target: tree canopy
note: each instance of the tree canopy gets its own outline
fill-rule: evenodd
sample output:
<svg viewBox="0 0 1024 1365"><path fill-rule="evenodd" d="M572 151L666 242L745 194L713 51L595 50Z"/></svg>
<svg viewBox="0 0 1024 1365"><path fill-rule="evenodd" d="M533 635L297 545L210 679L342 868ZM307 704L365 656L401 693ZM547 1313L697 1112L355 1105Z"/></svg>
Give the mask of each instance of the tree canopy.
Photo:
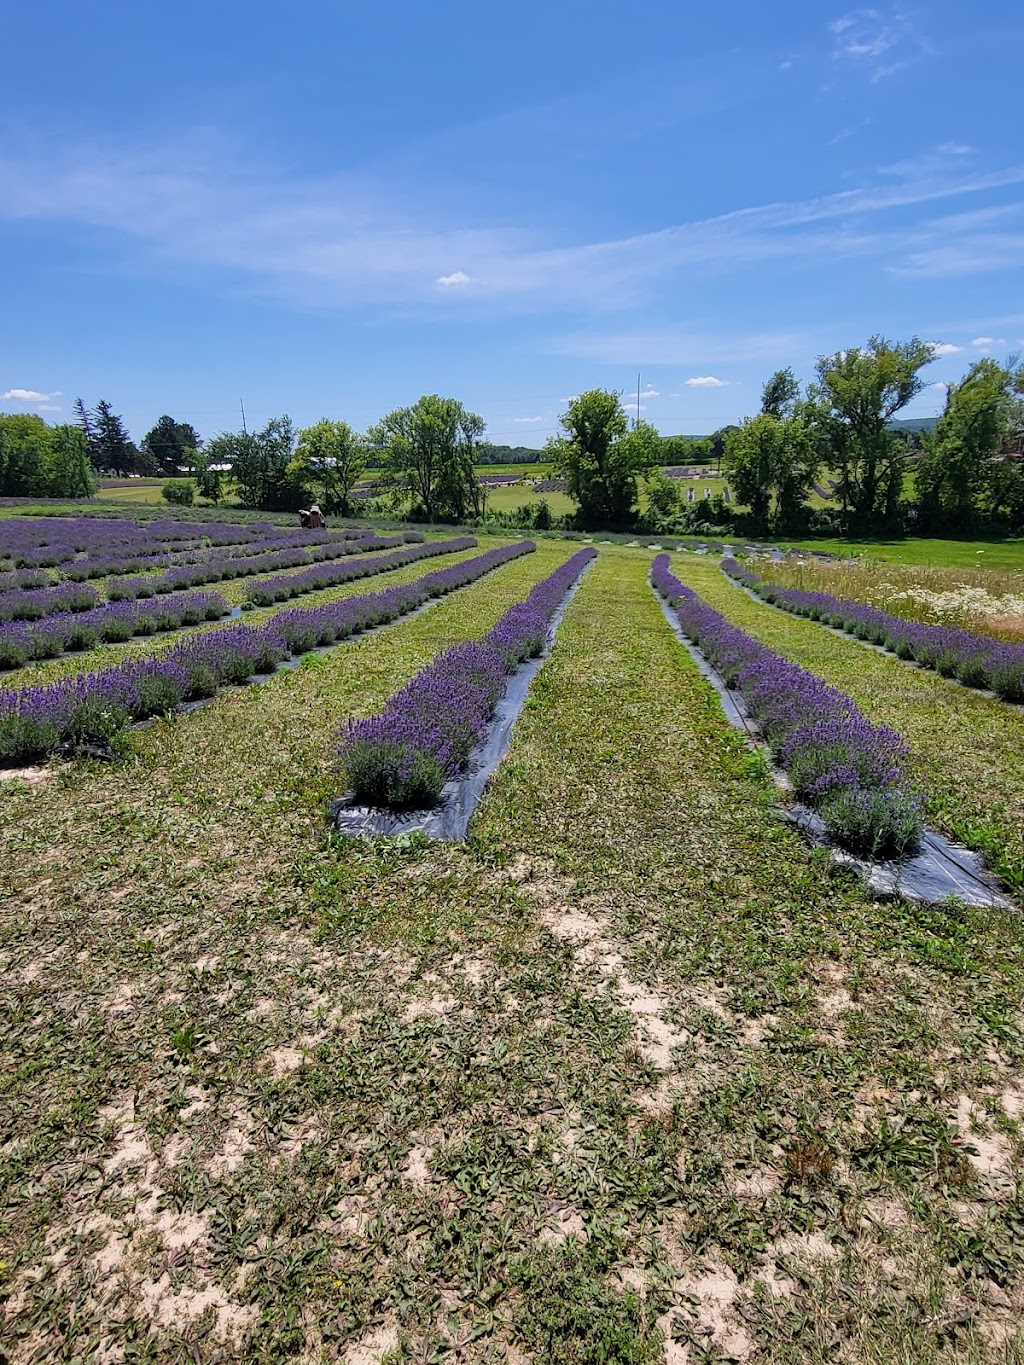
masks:
<svg viewBox="0 0 1024 1365"><path fill-rule="evenodd" d="M173 477L194 466L196 452L200 449L202 442L192 425L187 422L179 422L164 414L143 439L140 448L144 455L149 457L160 474Z"/></svg>
<svg viewBox="0 0 1024 1365"><path fill-rule="evenodd" d="M662 441L654 426L640 421L631 430L618 393L597 389L580 394L560 418L563 433L550 441L547 450L556 469L565 475L567 494L579 504L578 522L589 529L624 528L635 524L640 477L660 462Z"/></svg>
<svg viewBox="0 0 1024 1365"><path fill-rule="evenodd" d="M458 400L425 394L414 405L392 411L370 429L367 441L377 450L397 497L409 503L411 514L431 522L440 521L461 522L483 515L484 494L475 474L476 455L485 424L479 415L469 412Z"/></svg>
<svg viewBox="0 0 1024 1365"><path fill-rule="evenodd" d="M74 425L48 426L40 416L33 414L0 414L0 495L16 497L88 497L93 495L96 486L88 455L88 446L84 433Z"/></svg>
<svg viewBox="0 0 1024 1365"><path fill-rule="evenodd" d="M807 415L831 453L831 463L840 471L840 493L850 529L872 529L896 525L903 488L905 451L888 424L924 388L920 370L934 359L933 346L914 337L908 342L891 342L875 335L865 348L853 348L817 359L817 382L809 387Z"/></svg>
<svg viewBox="0 0 1024 1365"><path fill-rule="evenodd" d="M366 443L346 422L325 419L300 431L289 469L290 475L295 482L310 490L313 500L318 502L325 514L351 515L350 493L366 469Z"/></svg>

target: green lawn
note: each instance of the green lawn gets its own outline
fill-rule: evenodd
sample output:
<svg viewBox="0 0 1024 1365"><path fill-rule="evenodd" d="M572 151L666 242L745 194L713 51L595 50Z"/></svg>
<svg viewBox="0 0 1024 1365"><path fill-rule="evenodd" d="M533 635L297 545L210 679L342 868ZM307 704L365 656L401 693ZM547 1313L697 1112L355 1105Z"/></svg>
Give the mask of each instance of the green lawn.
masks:
<svg viewBox="0 0 1024 1365"><path fill-rule="evenodd" d="M0 782L0 947L5 997L0 1234L10 1359L515 1361L566 1364L703 1360L927 1362L1020 1361L1021 1210L1015 1184L1024 1096L1020 917L872 902L775 818L775 790L722 717L716 698L673 637L646 582L650 554L606 547L585 577L464 845L382 840L351 846L326 834L326 802L341 789L332 756L339 725L374 711L440 648L482 632L575 548L546 540L538 550L414 617L186 716L134 733L122 766L80 763Z"/></svg>
<svg viewBox="0 0 1024 1365"><path fill-rule="evenodd" d="M935 538L913 538L885 541L871 541L837 537L785 543L838 555L864 555L882 562L936 566L988 567L1019 570L1024 569L1024 538L992 540L959 540Z"/></svg>

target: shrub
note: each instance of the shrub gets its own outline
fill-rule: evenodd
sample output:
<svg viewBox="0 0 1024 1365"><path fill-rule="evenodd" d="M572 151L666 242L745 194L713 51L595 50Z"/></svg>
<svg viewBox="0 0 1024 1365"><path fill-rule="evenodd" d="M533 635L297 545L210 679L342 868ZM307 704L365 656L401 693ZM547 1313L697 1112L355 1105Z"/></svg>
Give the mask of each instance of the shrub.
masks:
<svg viewBox="0 0 1024 1365"><path fill-rule="evenodd" d="M192 480L182 479L172 479L165 482L162 489L162 497L169 503L181 506L191 506L194 501L195 488Z"/></svg>

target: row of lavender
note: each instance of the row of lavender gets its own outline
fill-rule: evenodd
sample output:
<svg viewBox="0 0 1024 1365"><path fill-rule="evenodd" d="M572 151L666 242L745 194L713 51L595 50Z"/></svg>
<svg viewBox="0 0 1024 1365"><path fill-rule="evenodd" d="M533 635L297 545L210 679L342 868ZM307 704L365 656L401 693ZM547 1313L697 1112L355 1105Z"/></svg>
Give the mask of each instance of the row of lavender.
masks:
<svg viewBox="0 0 1024 1365"><path fill-rule="evenodd" d="M340 757L356 799L369 805L393 810L426 809L435 806L447 781L462 771L474 746L480 741L509 676L525 659L538 655L544 647L548 626L561 601L596 551L591 546L572 555L568 562L534 588L524 602L514 605L484 637L445 650L390 699L381 715L350 723L341 740Z"/></svg>
<svg viewBox="0 0 1024 1365"><path fill-rule="evenodd" d="M889 728L872 725L846 694L825 684L818 676L779 656L732 624L671 573L668 554L655 557L651 584L672 607L682 629L718 671L728 687L736 689L760 727L780 766L787 772L799 796L818 811L831 837L849 849L875 857L899 856L917 848L923 831L923 805L906 772L907 748L901 737Z"/></svg>
<svg viewBox="0 0 1024 1365"><path fill-rule="evenodd" d="M0 592L15 588L33 588L51 586L57 579L79 583L115 575L134 574L169 568L182 564L198 564L224 557L222 547L184 542L184 548L168 549L163 543L154 543L114 555L107 553L81 556L54 569L20 569L0 574ZM347 543L370 538L371 533L361 529L346 531L303 531L291 536L275 537L270 541L261 540L231 547L231 558L238 559L299 549L312 549L338 542Z"/></svg>
<svg viewBox="0 0 1024 1365"><path fill-rule="evenodd" d="M170 520L155 520L144 525L121 517L104 520L85 517L29 517L4 519L0 528L0 560L10 560L16 568L50 567L71 562L79 555L114 554L124 550L136 555L152 548L155 554L171 543L191 542L225 546L269 539L289 532L268 522L245 526L224 522L193 523Z"/></svg>
<svg viewBox="0 0 1024 1365"><path fill-rule="evenodd" d="M340 641L361 631L390 622L433 599L460 588L510 560L536 549L530 541L499 548L427 575L414 582L312 608L281 611L265 626L234 625L199 635L153 660L125 663L48 685L0 692L0 764L32 761L65 746L108 740L133 721L170 711L185 701L214 695L222 685L245 682L255 675L273 672L286 657Z"/></svg>
<svg viewBox="0 0 1024 1365"><path fill-rule="evenodd" d="M474 536L459 536L443 541L424 543L422 533L407 533L404 539L412 543L409 548L396 551L379 559L353 560L347 563L321 564L299 573L264 579L249 585L246 590L244 608L267 606L298 596L339 585L374 571L374 565L383 561L396 568L422 558L459 552L476 546L478 542ZM374 549L387 543L383 539L375 544L360 543L358 547ZM400 544L403 537L395 537Z"/></svg>
<svg viewBox="0 0 1024 1365"><path fill-rule="evenodd" d="M0 670L14 670L34 661L55 658L65 653L89 650L99 645L124 642L136 636L147 636L219 619L231 612L228 603L217 593L189 592L169 596L156 603L119 602L99 605L91 610L59 613L32 624L10 623L0 624Z"/></svg>
<svg viewBox="0 0 1024 1365"><path fill-rule="evenodd" d="M299 548L281 552L269 551L241 557L216 555L201 563L173 568L164 573L110 580L105 587L108 602L132 601L201 586L214 582L253 576L275 571L407 544L420 545L425 539L422 533L410 532L394 536L339 540L307 549ZM100 605L101 599L97 590L88 584L62 583L32 590L23 589L0 592L0 621L40 621L57 613L87 611ZM345 573L337 581L361 575Z"/></svg>
<svg viewBox="0 0 1024 1365"><path fill-rule="evenodd" d="M406 544L422 544L425 538L421 532L410 532L385 537L371 536L358 539L344 539L306 549L298 548L279 552L273 550L250 556L217 556L196 564L178 566L163 573L111 580L107 585L107 596L112 601L134 599L222 581L251 576L328 560L333 560L364 552L392 548Z"/></svg>
<svg viewBox="0 0 1024 1365"><path fill-rule="evenodd" d="M219 593L174 593L153 604L116 600L100 605L93 589L80 587L76 592L92 594L83 605L45 615L30 625L15 623L0 624L0 669L14 669L36 660L56 657L65 652L91 649L101 643L123 642L137 635L149 635L220 618L231 610ZM288 597L403 567L420 559L465 550L478 544L473 537L458 537L446 542L417 544L374 558L350 560L343 566L321 571L321 578L313 579L307 574L270 582L296 583L287 593ZM273 592L267 597L268 603L276 600Z"/></svg>
<svg viewBox="0 0 1024 1365"><path fill-rule="evenodd" d="M971 687L992 689L1003 701L1024 702L1024 646L1006 643L960 628L923 624L898 617L866 604L837 598L827 593L786 588L767 582L732 557L722 561L723 571L773 605L851 633L863 640L883 647L906 661L912 661Z"/></svg>

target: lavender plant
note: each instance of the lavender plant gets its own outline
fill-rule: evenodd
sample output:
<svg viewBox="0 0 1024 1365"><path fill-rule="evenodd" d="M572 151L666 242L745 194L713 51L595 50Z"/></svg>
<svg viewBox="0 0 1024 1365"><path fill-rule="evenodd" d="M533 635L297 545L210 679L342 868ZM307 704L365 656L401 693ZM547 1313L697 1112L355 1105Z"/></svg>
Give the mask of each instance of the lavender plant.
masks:
<svg viewBox="0 0 1024 1365"><path fill-rule="evenodd" d="M45 685L0 691L0 764L31 761L66 746L110 738L132 721L171 709L184 700L214 695L221 686L244 682L256 674L272 672L291 652L301 652L313 643L330 643L392 620L470 582L534 548L531 541L492 549L478 556L427 575L415 582L313 608L279 612L267 625L255 627L239 624L208 632L177 645L158 658L141 663L126 663ZM116 604L121 611L131 604Z"/></svg>
<svg viewBox="0 0 1024 1365"><path fill-rule="evenodd" d="M867 604L841 599L823 592L785 588L766 582L749 568L729 556L722 561L723 570L766 601L792 613L813 619L889 650L903 660L913 662L972 687L992 689L1003 701L1024 702L1024 646L1002 642L961 628L908 621Z"/></svg>
<svg viewBox="0 0 1024 1365"><path fill-rule="evenodd" d="M560 602L596 551L589 547L576 553L560 568L533 589L525 601L511 608L483 638L446 649L390 699L381 715L349 723L341 738L339 756L357 800L390 810L425 809L436 804L447 781L461 771L484 732L509 676L524 659L538 655L543 648L549 623Z"/></svg>
<svg viewBox="0 0 1024 1365"><path fill-rule="evenodd" d="M668 554L655 558L651 584L672 607L681 626L719 672L727 685L740 693L750 714L756 719L777 761L790 777L799 796L818 811L830 835L846 848L874 857L898 857L917 849L923 830L923 803L906 773L907 747L896 731L869 723L848 695L828 685L813 674L778 655L730 623L670 573Z"/></svg>

